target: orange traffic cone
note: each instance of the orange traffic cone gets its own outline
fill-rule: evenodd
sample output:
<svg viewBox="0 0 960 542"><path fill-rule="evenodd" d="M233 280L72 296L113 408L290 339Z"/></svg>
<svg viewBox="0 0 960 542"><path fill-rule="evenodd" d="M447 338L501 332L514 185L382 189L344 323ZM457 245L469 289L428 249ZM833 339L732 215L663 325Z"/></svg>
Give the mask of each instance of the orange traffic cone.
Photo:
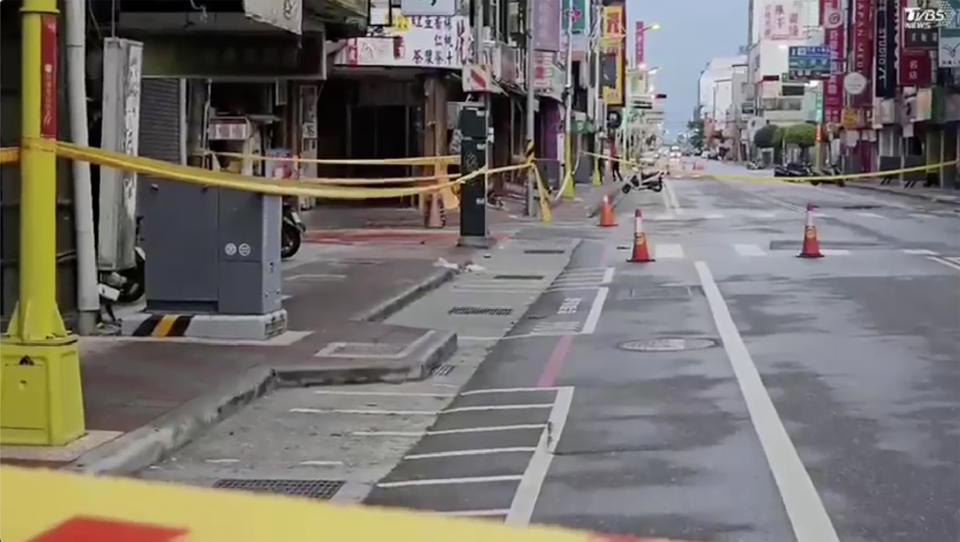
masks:
<svg viewBox="0 0 960 542"><path fill-rule="evenodd" d="M635 227L632 257L627 261L633 263L642 263L655 261L650 255L646 236L643 230L641 209L635 210Z"/></svg>
<svg viewBox="0 0 960 542"><path fill-rule="evenodd" d="M813 210L817 207L808 203L806 213L806 222L804 230L804 234L802 250L798 257L805 258L821 258L823 255L820 250L816 226L814 224Z"/></svg>
<svg viewBox="0 0 960 542"><path fill-rule="evenodd" d="M440 203L441 197L439 193L435 192L435 193L430 194L430 202L426 227L429 228L444 228L444 221L441 215L441 207Z"/></svg>
<svg viewBox="0 0 960 542"><path fill-rule="evenodd" d="M612 227L616 226L611 205L607 194L604 194L602 200L599 227Z"/></svg>

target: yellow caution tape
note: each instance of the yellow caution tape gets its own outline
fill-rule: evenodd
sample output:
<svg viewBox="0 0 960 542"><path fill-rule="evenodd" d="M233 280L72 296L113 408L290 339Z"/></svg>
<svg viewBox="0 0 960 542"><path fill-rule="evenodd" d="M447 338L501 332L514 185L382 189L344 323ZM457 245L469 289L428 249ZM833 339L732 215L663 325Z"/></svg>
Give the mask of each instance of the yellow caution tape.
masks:
<svg viewBox="0 0 960 542"><path fill-rule="evenodd" d="M692 173L684 176L688 178L710 178L720 180L740 180L762 182L801 182L824 181L852 181L873 179L908 173L925 171L958 164L958 159L934 164L930 164L914 167L863 173L820 176L788 177L735 175L708 173Z"/></svg>
<svg viewBox="0 0 960 542"><path fill-rule="evenodd" d="M480 519L454 518L391 508L335 505L311 499L204 488L124 478L94 477L60 471L0 466L5 498L0 501L0 538L5 542L28 542L38 540L138 540L192 542L233 541L279 541L328 540L342 542L367 541L416 542L443 540L462 542L597 542L619 539L585 532L542 526L519 528Z"/></svg>
<svg viewBox="0 0 960 542"><path fill-rule="evenodd" d="M255 154L248 154L228 152L219 152L204 150L203 153L226 157L242 159L249 159L259 161L288 162L328 165L369 165L373 166L386 165L432 165L437 164L446 165L459 164L459 156L455 155L398 158L370 159L321 159L297 157L278 157Z"/></svg>
<svg viewBox="0 0 960 542"><path fill-rule="evenodd" d="M0 147L0 164L11 163L19 161L19 147Z"/></svg>
<svg viewBox="0 0 960 542"><path fill-rule="evenodd" d="M413 183L429 181L436 181L444 179L449 179L451 175L433 175L430 176L392 177L378 178L330 178L324 177L308 178L300 177L299 180L306 183L345 186L370 186L392 184L398 184Z"/></svg>
<svg viewBox="0 0 960 542"><path fill-rule="evenodd" d="M129 171L186 182L274 195L299 196L311 196L329 199L352 200L397 198L437 191L467 182L484 174L486 170L480 170L447 182L421 187L365 188L353 188L333 186L323 186L296 180L277 180L216 171L173 163L68 143L37 139L24 140L25 146L52 151L64 157Z"/></svg>
<svg viewBox="0 0 960 542"><path fill-rule="evenodd" d="M759 176L741 175L710 173L685 173L683 178L710 178L720 180L741 180L763 182L798 182L852 180L872 179L907 173L931 170L944 166L957 165L960 160L953 160L939 163L894 170L889 170L852 174L845 174L821 176L787 177ZM640 166L638 163L630 160L582 151L583 154L609 160Z"/></svg>

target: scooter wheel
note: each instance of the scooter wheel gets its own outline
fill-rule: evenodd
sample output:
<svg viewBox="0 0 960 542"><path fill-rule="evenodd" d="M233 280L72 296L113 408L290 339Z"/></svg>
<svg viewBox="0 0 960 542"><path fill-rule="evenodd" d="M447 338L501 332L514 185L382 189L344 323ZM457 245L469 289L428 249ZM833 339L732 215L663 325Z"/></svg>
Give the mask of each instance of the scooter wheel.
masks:
<svg viewBox="0 0 960 542"><path fill-rule="evenodd" d="M121 271L120 274L126 281L120 290L118 295L117 302L124 304L133 303L139 300L145 293L145 260L140 251L136 251L135 257L136 267L127 270Z"/></svg>
<svg viewBox="0 0 960 542"><path fill-rule="evenodd" d="M293 226L283 225L281 232L281 258L286 259L295 255L298 251L302 242L301 233L300 229Z"/></svg>

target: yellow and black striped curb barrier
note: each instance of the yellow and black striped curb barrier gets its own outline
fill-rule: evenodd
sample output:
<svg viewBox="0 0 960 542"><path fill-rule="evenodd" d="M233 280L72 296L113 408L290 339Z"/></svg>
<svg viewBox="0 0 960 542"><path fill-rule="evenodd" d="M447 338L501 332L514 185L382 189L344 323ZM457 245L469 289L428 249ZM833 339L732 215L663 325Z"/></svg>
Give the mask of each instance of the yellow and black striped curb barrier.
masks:
<svg viewBox="0 0 960 542"><path fill-rule="evenodd" d="M133 540L203 542L224 541L285 541L304 540L420 542L440 540L463 542L613 542L627 538L547 526L516 527L482 519L445 517L434 513L356 505L338 505L307 498L198 487L117 477L98 477L54 470L0 466L6 498L0 500L0 538L5 542L28 542L62 540ZM643 538L629 539L644 542Z"/></svg>
<svg viewBox="0 0 960 542"><path fill-rule="evenodd" d="M171 315L173 314L159 315L154 314L150 316L139 325L134 331L132 335L139 337L182 337L188 329L193 318L193 315Z"/></svg>

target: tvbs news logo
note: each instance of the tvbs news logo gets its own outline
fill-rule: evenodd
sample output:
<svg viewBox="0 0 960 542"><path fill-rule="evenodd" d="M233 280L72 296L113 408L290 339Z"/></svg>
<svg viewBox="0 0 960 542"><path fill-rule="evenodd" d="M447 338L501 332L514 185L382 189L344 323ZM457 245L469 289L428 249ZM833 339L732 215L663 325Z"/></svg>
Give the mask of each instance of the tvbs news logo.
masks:
<svg viewBox="0 0 960 542"><path fill-rule="evenodd" d="M955 19L957 15L951 7L948 1L941 0L935 1L921 2L922 6L904 8L905 12L904 28L909 29L935 29L945 25L944 24Z"/></svg>

